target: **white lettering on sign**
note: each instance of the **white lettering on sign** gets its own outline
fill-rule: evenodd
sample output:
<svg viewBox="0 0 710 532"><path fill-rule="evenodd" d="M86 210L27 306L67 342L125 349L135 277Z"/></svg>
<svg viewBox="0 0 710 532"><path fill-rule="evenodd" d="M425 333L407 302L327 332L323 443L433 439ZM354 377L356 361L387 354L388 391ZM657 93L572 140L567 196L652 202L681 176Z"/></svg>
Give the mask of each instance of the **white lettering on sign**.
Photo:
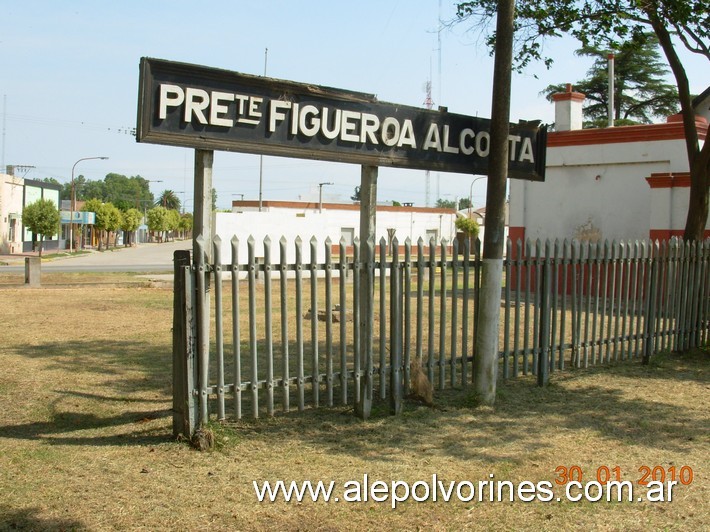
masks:
<svg viewBox="0 0 710 532"><path fill-rule="evenodd" d="M211 98L213 103L210 107L210 123L214 125L229 127L233 126L234 121L224 116L228 111L228 105L219 102L231 102L235 100L235 95L231 93L227 93L214 91L211 94Z"/></svg>
<svg viewBox="0 0 710 532"><path fill-rule="evenodd" d="M192 121L193 114L199 123L206 125L208 121L203 111L210 105L210 99L208 93L202 89L188 88L185 92L185 102L184 121L188 123Z"/></svg>
<svg viewBox="0 0 710 532"><path fill-rule="evenodd" d="M534 158L532 142L529 137L522 138L522 147L518 159L521 163L525 161L530 163L534 163Z"/></svg>
<svg viewBox="0 0 710 532"><path fill-rule="evenodd" d="M184 92L181 87L167 84L161 84L160 89L159 112L159 117L161 120L167 118L167 107L178 107L182 105L184 101Z"/></svg>
<svg viewBox="0 0 710 532"><path fill-rule="evenodd" d="M335 108L332 119L329 118L330 110L327 106L323 108L322 124L321 131L324 137L330 140L335 140L338 136L340 132L341 116L341 110ZM329 130L329 125L332 121L332 128Z"/></svg>
<svg viewBox="0 0 710 532"><path fill-rule="evenodd" d="M442 152L441 146L441 142L439 134L438 126L435 122L429 125L429 129L426 135L423 147L424 150L430 149L434 149L439 152Z"/></svg>
<svg viewBox="0 0 710 532"><path fill-rule="evenodd" d="M268 99L258 96L221 91L208 92L199 88L164 83L159 85L157 114L160 120L166 120L172 109L178 111L181 122L228 128L244 126L259 126L265 117L264 131L270 135L283 128L292 136L315 137L320 136L326 140L368 145L416 149L418 144L412 119L401 119L391 116L381 118L375 114L310 103L302 104L280 99ZM490 151L490 134L486 131L477 132L470 128L464 128L459 132L451 129L451 125L432 122L426 126L420 149L456 155L487 157ZM510 161L535 163L532 138L511 134L508 139Z"/></svg>
<svg viewBox="0 0 710 532"><path fill-rule="evenodd" d="M474 147L470 144L470 140L474 139L475 133L471 128L466 128L461 131L459 142L460 151L466 155L472 155L475 151Z"/></svg>
<svg viewBox="0 0 710 532"><path fill-rule="evenodd" d="M357 122L360 118L361 114L353 111L345 110L342 113L342 121L340 138L345 141L354 142L360 142L360 136L356 134Z"/></svg>
<svg viewBox="0 0 710 532"><path fill-rule="evenodd" d="M414 149L416 148L416 144L413 127L412 121L409 119L405 119L402 126L402 131L396 146L401 147L407 145Z"/></svg>
<svg viewBox="0 0 710 532"><path fill-rule="evenodd" d="M286 119L285 111L291 108L291 102L279 100L271 100L269 108L269 120L267 130L270 133L274 133L278 124L282 122Z"/></svg>

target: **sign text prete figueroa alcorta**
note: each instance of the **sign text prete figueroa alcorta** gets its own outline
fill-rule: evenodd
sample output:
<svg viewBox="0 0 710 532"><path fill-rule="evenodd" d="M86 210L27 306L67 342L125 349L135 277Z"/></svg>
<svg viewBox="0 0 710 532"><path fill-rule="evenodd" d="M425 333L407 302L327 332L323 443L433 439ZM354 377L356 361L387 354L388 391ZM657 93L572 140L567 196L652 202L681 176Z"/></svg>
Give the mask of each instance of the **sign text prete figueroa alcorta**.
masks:
<svg viewBox="0 0 710 532"><path fill-rule="evenodd" d="M451 113L381 102L373 95L307 84L248 75L217 69L156 59L141 58L137 141L203 149L222 150L371 165L475 174L486 174L490 147L490 120ZM531 123L511 124L509 139L509 177L544 181L546 130Z"/></svg>

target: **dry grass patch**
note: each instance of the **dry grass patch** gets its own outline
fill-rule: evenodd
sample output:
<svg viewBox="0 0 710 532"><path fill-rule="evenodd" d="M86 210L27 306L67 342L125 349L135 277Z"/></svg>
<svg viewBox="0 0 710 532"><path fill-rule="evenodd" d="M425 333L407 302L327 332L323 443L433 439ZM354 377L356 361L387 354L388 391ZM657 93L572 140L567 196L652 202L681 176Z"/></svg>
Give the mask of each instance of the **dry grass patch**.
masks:
<svg viewBox="0 0 710 532"><path fill-rule="evenodd" d="M219 449L205 454L172 440L170 407L172 291L139 287L121 284L119 275L112 286L54 287L30 290L6 287L0 291L5 326L0 332L0 356L3 362L0 391L0 528L117 530L134 529L370 529L563 529L573 527L603 530L652 529L700 530L708 520L708 352L699 351L692 356L664 356L647 368L635 362L553 374L550 387L541 390L528 378L500 384L496 408L475 408L470 390L450 390L437 396L435 409L408 402L398 418L387 416L387 405L376 403L372 420L359 422L347 408L321 409L223 425L211 423ZM419 481L437 475L442 481L487 480L492 473L499 480L553 480L556 466L578 465L590 481L600 466L619 466L625 479L638 481L640 466L691 466L696 476L690 486L679 486L671 503L405 502L393 510L387 503L258 503L251 483L255 480L335 480L339 486L350 480Z"/></svg>

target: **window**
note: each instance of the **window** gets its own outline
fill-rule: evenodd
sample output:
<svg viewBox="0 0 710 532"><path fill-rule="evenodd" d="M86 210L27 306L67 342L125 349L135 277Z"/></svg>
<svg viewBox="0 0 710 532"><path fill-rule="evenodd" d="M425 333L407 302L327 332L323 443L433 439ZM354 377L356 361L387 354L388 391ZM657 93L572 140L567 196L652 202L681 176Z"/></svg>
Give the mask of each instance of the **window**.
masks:
<svg viewBox="0 0 710 532"><path fill-rule="evenodd" d="M348 247L353 245L355 234L355 228L341 227L341 238L344 239L344 244Z"/></svg>

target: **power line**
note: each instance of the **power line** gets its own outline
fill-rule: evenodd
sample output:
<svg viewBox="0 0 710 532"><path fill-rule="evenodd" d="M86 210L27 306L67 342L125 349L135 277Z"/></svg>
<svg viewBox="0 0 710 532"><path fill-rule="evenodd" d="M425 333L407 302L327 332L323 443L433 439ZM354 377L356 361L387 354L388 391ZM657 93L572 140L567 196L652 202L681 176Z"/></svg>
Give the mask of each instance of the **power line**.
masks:
<svg viewBox="0 0 710 532"><path fill-rule="evenodd" d="M12 121L20 122L24 124L29 124L46 126L75 128L86 129L96 131L105 131L134 136L136 135L136 131L135 127L129 126L123 126L119 127L81 121L75 121L42 117L38 117L29 115L8 114L4 111L3 118L3 135L5 129L4 125L6 119Z"/></svg>

